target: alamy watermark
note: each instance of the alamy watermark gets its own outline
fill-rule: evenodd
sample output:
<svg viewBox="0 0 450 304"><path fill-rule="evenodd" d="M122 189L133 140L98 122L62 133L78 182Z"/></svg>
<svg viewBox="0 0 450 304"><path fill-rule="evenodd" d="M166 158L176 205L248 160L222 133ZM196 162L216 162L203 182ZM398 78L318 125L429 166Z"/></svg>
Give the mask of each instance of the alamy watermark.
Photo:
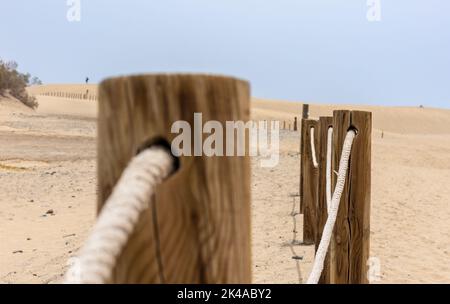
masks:
<svg viewBox="0 0 450 304"><path fill-rule="evenodd" d="M69 282L71 282L75 284L78 284L82 282L82 264L80 258L76 257L70 257L65 265L69 268L65 275L65 280Z"/></svg>
<svg viewBox="0 0 450 304"><path fill-rule="evenodd" d="M69 22L80 22L81 20L81 0L67 0L66 4L69 7L67 11L66 17Z"/></svg>
<svg viewBox="0 0 450 304"><path fill-rule="evenodd" d="M171 132L178 135L174 138L171 144L171 149L174 156L205 156L209 157L216 156L262 156L260 163L261 167L275 167L279 161L279 122L275 121L271 123L264 122L242 121L226 121L224 125L218 121L208 121L204 123L202 117L202 113L194 113L194 123L193 127L186 121L177 121L172 124L171 128Z"/></svg>
<svg viewBox="0 0 450 304"><path fill-rule="evenodd" d="M367 20L370 22L377 22L381 21L381 0L367 0L367 5L368 9L367 14Z"/></svg>
<svg viewBox="0 0 450 304"><path fill-rule="evenodd" d="M381 263L379 258L377 257L370 257L367 261L368 270L367 274L367 278L370 284L371 283L377 282L381 281Z"/></svg>

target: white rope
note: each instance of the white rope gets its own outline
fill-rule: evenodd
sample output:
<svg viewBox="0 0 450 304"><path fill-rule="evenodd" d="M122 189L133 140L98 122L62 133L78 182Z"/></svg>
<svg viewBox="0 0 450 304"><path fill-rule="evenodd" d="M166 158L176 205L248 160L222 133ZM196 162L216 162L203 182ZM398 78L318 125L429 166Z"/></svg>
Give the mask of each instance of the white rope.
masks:
<svg viewBox="0 0 450 304"><path fill-rule="evenodd" d="M318 164L316 156L315 146L314 135L314 128L311 128L310 131L311 147L312 159L314 168L318 168Z"/></svg>
<svg viewBox="0 0 450 304"><path fill-rule="evenodd" d="M331 167L332 147L332 142L333 128L329 128L328 130L327 139L327 144L326 175L326 193L327 213L329 214L331 206L332 191L331 188Z"/></svg>
<svg viewBox="0 0 450 304"><path fill-rule="evenodd" d="M98 284L110 282L118 258L138 222L139 218L143 211L150 207L155 191L155 187L163 181L173 170L173 158L163 147L152 147L140 153L132 159L120 178L103 208L85 245L82 249L78 258L74 259L75 263L70 268L66 275L65 282L71 284Z"/></svg>
<svg viewBox="0 0 450 304"><path fill-rule="evenodd" d="M320 278L323 268L325 259L332 235L337 216L340 201L344 186L348 168L351 149L355 135L355 131L351 130L347 134L344 143L340 161L337 181L334 193L333 194L331 202L331 206L326 223L324 227L321 240L317 251L312 270L306 284L317 284Z"/></svg>

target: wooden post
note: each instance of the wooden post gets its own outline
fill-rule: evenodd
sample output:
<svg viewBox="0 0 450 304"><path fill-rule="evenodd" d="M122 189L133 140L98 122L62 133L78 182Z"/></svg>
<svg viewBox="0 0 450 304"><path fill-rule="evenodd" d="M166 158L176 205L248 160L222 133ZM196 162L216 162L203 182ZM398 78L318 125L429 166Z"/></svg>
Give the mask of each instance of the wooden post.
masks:
<svg viewBox="0 0 450 304"><path fill-rule="evenodd" d="M179 170L156 189L154 204L142 214L138 226L121 254L114 272L113 283L251 283L250 186L250 160L248 156L211 157L201 156L181 156ZM225 132L225 121L250 121L250 92L248 83L234 78L200 75L146 75L108 79L100 84L99 91L98 142L98 208L102 207L128 162L144 144L161 139L169 143L180 134L171 132L171 125L177 121L187 121L192 128L190 148L194 152L194 113L202 113L202 123L214 120L222 123ZM244 136L248 148L248 136ZM238 137L234 136L235 144Z"/></svg>
<svg viewBox="0 0 450 304"><path fill-rule="evenodd" d="M353 143L345 186L340 203L332 241L332 249L330 275L330 283L345 284L368 283L367 272L368 268L367 263L369 256L370 224L371 169L371 146L372 116L370 112L354 111L334 111L333 124L333 169L337 171L345 137L349 129L357 129L357 134ZM336 181L336 177L333 173L333 186Z"/></svg>
<svg viewBox="0 0 450 304"><path fill-rule="evenodd" d="M302 119L308 119L309 117L309 104L303 104L302 113Z"/></svg>
<svg viewBox="0 0 450 304"><path fill-rule="evenodd" d="M311 128L314 128L314 139L316 154L317 154L319 142L318 137L319 137L318 122L317 120L302 120L302 132L303 150L301 154L301 180L302 184L301 189L301 210L303 214L303 244L314 244L315 242L317 227L316 214L318 194L318 168L314 167L313 162L311 144Z"/></svg>
<svg viewBox="0 0 450 304"><path fill-rule="evenodd" d="M320 117L319 122L319 146L318 155L319 171L318 194L317 223L318 227L315 245L315 250L317 251L322 235L323 229L328 217L326 195L326 165L327 151L328 129L333 125L333 117ZM320 284L330 284L330 247L329 249L324 264L321 277L319 281Z"/></svg>
<svg viewBox="0 0 450 304"><path fill-rule="evenodd" d="M299 191L300 209L299 207L300 213L301 214L303 214L303 183L304 165L306 161L305 158L305 150L304 152L305 146L305 141L306 133L305 135L306 129L306 120L302 118L301 122L301 126L300 145L300 176Z"/></svg>
<svg viewBox="0 0 450 304"><path fill-rule="evenodd" d="M294 131L297 131L298 130L297 123L297 117L294 117Z"/></svg>

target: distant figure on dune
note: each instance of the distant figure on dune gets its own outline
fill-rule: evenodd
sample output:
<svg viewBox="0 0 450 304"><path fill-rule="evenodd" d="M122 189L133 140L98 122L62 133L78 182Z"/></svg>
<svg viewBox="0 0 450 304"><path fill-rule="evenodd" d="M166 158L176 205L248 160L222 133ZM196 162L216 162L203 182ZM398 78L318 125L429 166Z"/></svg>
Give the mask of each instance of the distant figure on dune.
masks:
<svg viewBox="0 0 450 304"><path fill-rule="evenodd" d="M89 78L87 76L85 81L87 85L89 81Z"/></svg>

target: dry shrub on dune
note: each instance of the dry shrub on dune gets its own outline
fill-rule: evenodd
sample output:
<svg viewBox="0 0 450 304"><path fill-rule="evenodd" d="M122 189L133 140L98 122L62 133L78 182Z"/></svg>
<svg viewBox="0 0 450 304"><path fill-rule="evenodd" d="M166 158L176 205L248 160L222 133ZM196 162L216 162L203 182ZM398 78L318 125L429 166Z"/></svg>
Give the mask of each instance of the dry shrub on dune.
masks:
<svg viewBox="0 0 450 304"><path fill-rule="evenodd" d="M41 84L40 80L35 77L31 78L31 75L27 73L25 74L21 73L17 70L18 64L13 61L9 62L5 62L0 59L0 95L4 95L8 94L19 100L24 104L29 107L33 109L37 108L38 104L35 98L29 95L26 90L26 86L33 84Z"/></svg>

